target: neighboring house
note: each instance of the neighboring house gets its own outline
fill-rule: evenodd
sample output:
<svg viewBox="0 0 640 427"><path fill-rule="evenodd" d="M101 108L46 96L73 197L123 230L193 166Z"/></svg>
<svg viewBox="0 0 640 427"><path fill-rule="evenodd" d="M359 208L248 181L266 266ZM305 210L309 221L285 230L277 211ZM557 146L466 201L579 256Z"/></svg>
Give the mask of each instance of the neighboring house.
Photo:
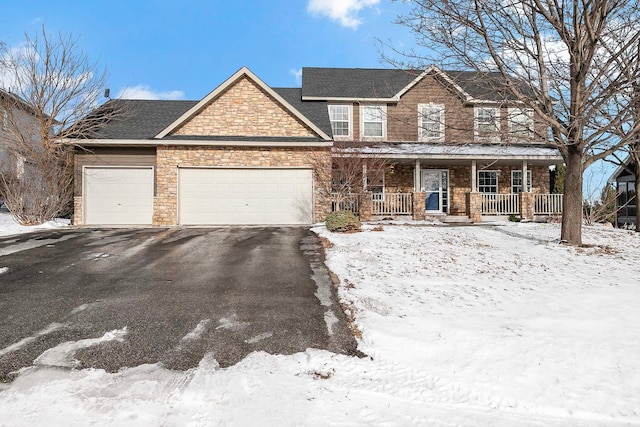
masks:
<svg viewBox="0 0 640 427"><path fill-rule="evenodd" d="M37 134L38 124L34 115L33 109L23 100L14 94L0 89L0 172L6 178L11 179L24 175L24 158L21 154L18 142L19 138L37 138ZM0 193L0 200L2 196Z"/></svg>
<svg viewBox="0 0 640 427"><path fill-rule="evenodd" d="M480 221L488 216L518 215L533 220L535 215L560 212L561 196L549 194L549 166L563 161L558 151L544 144L544 138L535 136L539 126L531 111L518 108L517 103L489 90L484 76L474 73L450 73L431 67L422 73L402 70L303 68L302 88L272 89L244 67L200 101L110 101L102 107L124 102L129 112L122 120L109 123L94 138L75 141L86 149L77 151L75 158L75 224L132 224L175 225L238 224L309 224L323 219L332 206L331 195L322 189L313 170L320 160L330 164L334 142L354 142L347 148L333 148L357 156L383 157L388 160L381 182L369 183L368 194L360 203L360 217L410 215L417 220L434 215L446 220Z"/></svg>
<svg viewBox="0 0 640 427"><path fill-rule="evenodd" d="M637 202L635 186L635 177L636 165L631 161L631 157L627 157L622 165L618 167L609 180L609 183L615 185L616 193L616 226L621 227L636 226L636 216Z"/></svg>

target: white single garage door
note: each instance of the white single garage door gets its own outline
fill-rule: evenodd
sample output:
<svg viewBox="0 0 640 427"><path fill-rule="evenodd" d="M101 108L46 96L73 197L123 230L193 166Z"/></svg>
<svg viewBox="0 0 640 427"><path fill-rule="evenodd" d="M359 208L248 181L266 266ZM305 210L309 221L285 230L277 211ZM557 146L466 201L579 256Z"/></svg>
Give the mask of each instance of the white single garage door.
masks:
<svg viewBox="0 0 640 427"><path fill-rule="evenodd" d="M105 225L151 225L153 216L154 172L152 167L85 167L83 180L84 186L84 224Z"/></svg>
<svg viewBox="0 0 640 427"><path fill-rule="evenodd" d="M313 216L313 186L312 171L308 169L283 169L275 168L253 169L229 169L179 168L179 222L184 225L224 225L311 224Z"/></svg>

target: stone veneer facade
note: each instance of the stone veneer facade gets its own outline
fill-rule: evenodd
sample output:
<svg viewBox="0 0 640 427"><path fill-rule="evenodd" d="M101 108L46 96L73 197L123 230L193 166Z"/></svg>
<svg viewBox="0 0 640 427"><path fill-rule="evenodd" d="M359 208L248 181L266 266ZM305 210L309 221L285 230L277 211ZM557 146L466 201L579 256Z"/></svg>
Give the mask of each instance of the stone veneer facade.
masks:
<svg viewBox="0 0 640 427"><path fill-rule="evenodd" d="M156 194L154 198L154 209L153 224L157 226L165 226L178 224L177 212L178 172L178 167L236 167L267 168L271 167L294 168L313 168L314 164L325 162L330 165L330 148L288 147L246 147L186 146L167 146L157 148L156 171ZM318 185L314 183L314 221L323 221L331 206L330 197L322 192Z"/></svg>
<svg viewBox="0 0 640 427"><path fill-rule="evenodd" d="M267 93L247 77L243 77L214 100L195 116L190 119L174 132L174 135L195 135L202 136L206 135L225 136L267 136L290 137L317 137L316 133L300 120L290 113Z"/></svg>

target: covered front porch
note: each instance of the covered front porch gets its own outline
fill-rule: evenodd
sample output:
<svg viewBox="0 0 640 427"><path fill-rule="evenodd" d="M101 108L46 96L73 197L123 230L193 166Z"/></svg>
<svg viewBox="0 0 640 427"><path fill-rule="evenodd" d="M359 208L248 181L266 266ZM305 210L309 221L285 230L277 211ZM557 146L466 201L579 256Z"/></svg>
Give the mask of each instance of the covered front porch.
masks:
<svg viewBox="0 0 640 427"><path fill-rule="evenodd" d="M549 165L561 162L561 158L555 149L544 147L525 147L481 146L471 147L477 152L469 152L469 146L445 146L448 152L417 152L417 147L411 143L410 149L414 152L379 153L386 158L383 177L376 182L367 181L362 194L344 196L334 201L332 209L349 209L357 212L362 220L390 217L409 217L416 220L433 219L449 222L478 222L501 219L513 219L532 221L548 216L562 214L562 195L550 193ZM525 186L521 177L527 177ZM433 150L431 144L428 149Z"/></svg>

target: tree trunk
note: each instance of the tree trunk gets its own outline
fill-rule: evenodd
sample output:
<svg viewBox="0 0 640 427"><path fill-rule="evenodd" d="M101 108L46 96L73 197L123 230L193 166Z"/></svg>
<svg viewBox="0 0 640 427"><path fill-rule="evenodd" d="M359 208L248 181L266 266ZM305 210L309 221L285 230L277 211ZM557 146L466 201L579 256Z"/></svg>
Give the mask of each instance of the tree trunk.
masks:
<svg viewBox="0 0 640 427"><path fill-rule="evenodd" d="M572 245L582 245L582 230L583 208L582 185L583 173L582 154L581 150L572 145L568 147L566 158L566 174L564 187L563 210L561 235L561 239Z"/></svg>

